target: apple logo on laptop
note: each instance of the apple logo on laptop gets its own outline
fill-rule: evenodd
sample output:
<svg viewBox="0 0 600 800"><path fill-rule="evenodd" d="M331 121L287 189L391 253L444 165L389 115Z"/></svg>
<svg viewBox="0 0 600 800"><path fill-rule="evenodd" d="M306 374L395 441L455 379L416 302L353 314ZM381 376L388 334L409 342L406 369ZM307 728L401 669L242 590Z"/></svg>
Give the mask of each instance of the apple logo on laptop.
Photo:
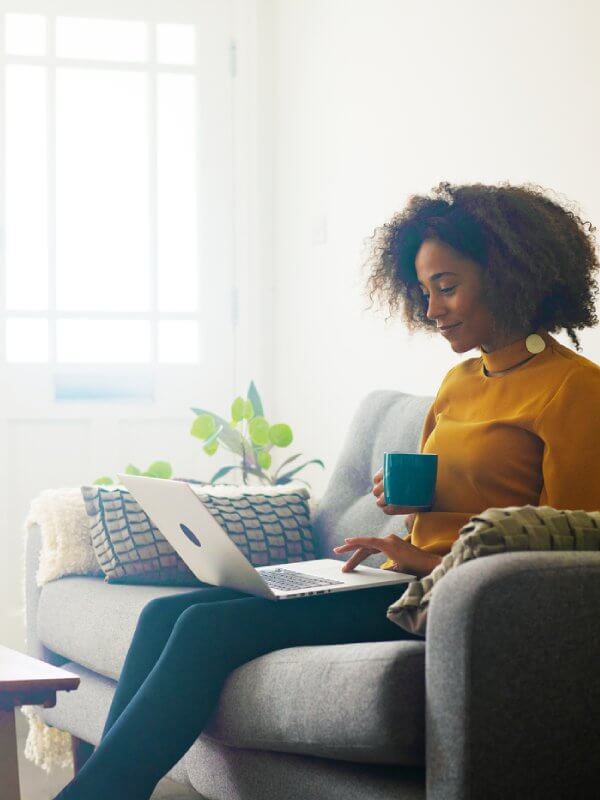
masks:
<svg viewBox="0 0 600 800"><path fill-rule="evenodd" d="M193 532L184 524L180 522L180 527L185 536L196 546L201 547L201 543Z"/></svg>

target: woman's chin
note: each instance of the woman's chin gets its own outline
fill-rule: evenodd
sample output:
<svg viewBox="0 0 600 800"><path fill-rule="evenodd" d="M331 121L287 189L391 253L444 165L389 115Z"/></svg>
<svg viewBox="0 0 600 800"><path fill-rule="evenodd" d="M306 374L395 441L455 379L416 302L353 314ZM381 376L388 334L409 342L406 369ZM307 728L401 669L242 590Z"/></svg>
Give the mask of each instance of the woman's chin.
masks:
<svg viewBox="0 0 600 800"><path fill-rule="evenodd" d="M469 351L473 349L479 345L468 341L466 339L457 337L450 340L449 343L452 349L456 353L464 353Z"/></svg>

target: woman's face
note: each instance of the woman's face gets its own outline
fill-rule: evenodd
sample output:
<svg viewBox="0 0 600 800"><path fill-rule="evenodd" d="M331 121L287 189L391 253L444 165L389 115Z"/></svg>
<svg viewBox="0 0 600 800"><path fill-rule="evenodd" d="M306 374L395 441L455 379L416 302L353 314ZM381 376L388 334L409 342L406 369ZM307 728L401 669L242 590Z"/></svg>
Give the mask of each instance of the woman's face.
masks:
<svg viewBox="0 0 600 800"><path fill-rule="evenodd" d="M459 354L480 346L488 353L503 345L493 331L493 319L483 300L483 269L474 261L465 257L443 242L427 238L422 244L415 259L416 272L422 292L429 299L427 317L436 322L441 335L448 339L453 350ZM454 326L446 332L441 331L446 326Z"/></svg>

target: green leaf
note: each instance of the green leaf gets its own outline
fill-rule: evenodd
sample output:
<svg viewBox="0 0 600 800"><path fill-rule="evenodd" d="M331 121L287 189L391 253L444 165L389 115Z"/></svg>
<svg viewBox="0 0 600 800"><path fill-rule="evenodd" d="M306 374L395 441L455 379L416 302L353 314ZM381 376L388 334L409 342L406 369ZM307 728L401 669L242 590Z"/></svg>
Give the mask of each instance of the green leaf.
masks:
<svg viewBox="0 0 600 800"><path fill-rule="evenodd" d="M234 469L239 469L241 468L235 465L231 465L233 466L228 466L220 468L211 478L210 483L213 484L220 478L224 476Z"/></svg>
<svg viewBox="0 0 600 800"><path fill-rule="evenodd" d="M140 476L142 474L141 470L135 466L131 464L130 464L126 467L125 472L127 474Z"/></svg>
<svg viewBox="0 0 600 800"><path fill-rule="evenodd" d="M247 394L248 399L252 402L253 407L255 415L260 416L264 416L264 412L262 402L260 398L259 394L253 381L251 381L249 387Z"/></svg>
<svg viewBox="0 0 600 800"><path fill-rule="evenodd" d="M93 485L113 485L113 481L110 477L104 476L97 479L93 482Z"/></svg>
<svg viewBox="0 0 600 800"><path fill-rule="evenodd" d="M231 406L231 415L233 420L237 422L244 419L244 414L245 402L242 397L238 396L234 400Z"/></svg>
<svg viewBox="0 0 600 800"><path fill-rule="evenodd" d="M275 478L281 472L282 468L293 461L298 458L302 455L302 453L298 453L288 458L280 464L278 468L275 473Z"/></svg>
<svg viewBox="0 0 600 800"><path fill-rule="evenodd" d="M205 443L205 447L212 444L214 442L218 439L223 429L223 426L219 426L211 435L206 441Z"/></svg>
<svg viewBox="0 0 600 800"><path fill-rule="evenodd" d="M265 418L261 416L256 416L249 422L248 429L252 442L257 445L261 446L266 445L269 441L269 434L270 428L269 424Z"/></svg>
<svg viewBox="0 0 600 800"><path fill-rule="evenodd" d="M249 400L245 400L244 403L243 417L247 420L251 420L255 414L252 402Z"/></svg>
<svg viewBox="0 0 600 800"><path fill-rule="evenodd" d="M282 448L290 445L293 439L292 431L289 425L283 423L279 423L270 427L269 432L269 439L274 445Z"/></svg>
<svg viewBox="0 0 600 800"><path fill-rule="evenodd" d="M291 482L292 481L288 478L280 478L275 481L275 485L284 485ZM294 479L298 482L304 483L309 489L311 485L306 481L298 478Z"/></svg>
<svg viewBox="0 0 600 800"><path fill-rule="evenodd" d="M167 479L171 478L172 474L172 467L168 462L164 461L154 461L149 467L145 474L154 477L158 478Z"/></svg>
<svg viewBox="0 0 600 800"><path fill-rule="evenodd" d="M319 465L324 468L324 463L319 459L314 459L304 463L300 466L279 476L278 481L282 481L282 479L287 478L286 482L287 482L302 469L310 464L315 463Z"/></svg>
<svg viewBox="0 0 600 800"><path fill-rule="evenodd" d="M217 427L214 418L211 414L200 414L194 421L190 431L191 435L202 440L206 440L213 434Z"/></svg>
<svg viewBox="0 0 600 800"><path fill-rule="evenodd" d="M203 450L209 455L211 456L215 454L218 448L218 442L215 438L211 443L203 445Z"/></svg>
<svg viewBox="0 0 600 800"><path fill-rule="evenodd" d="M235 453L239 455L243 455L242 444L242 437L239 431L231 429L228 422L223 418L216 414L212 414L217 425L223 427L219 437L222 444ZM198 415L210 413L203 409L197 408L192 408L191 410Z"/></svg>
<svg viewBox="0 0 600 800"><path fill-rule="evenodd" d="M257 453L257 461L259 466L263 469L267 469L270 467L272 459L270 453L265 451L261 451Z"/></svg>

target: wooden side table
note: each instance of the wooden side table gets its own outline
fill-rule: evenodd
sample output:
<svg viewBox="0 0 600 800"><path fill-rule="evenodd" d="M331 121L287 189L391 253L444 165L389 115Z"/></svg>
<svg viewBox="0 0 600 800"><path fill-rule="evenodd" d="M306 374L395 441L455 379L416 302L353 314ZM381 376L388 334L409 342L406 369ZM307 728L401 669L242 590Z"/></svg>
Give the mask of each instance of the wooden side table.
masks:
<svg viewBox="0 0 600 800"><path fill-rule="evenodd" d="M2 800L20 800L15 721L15 708L22 705L41 705L48 708L56 705L56 692L63 690L69 691L74 690L79 686L80 680L79 676L0 645L0 782Z"/></svg>

